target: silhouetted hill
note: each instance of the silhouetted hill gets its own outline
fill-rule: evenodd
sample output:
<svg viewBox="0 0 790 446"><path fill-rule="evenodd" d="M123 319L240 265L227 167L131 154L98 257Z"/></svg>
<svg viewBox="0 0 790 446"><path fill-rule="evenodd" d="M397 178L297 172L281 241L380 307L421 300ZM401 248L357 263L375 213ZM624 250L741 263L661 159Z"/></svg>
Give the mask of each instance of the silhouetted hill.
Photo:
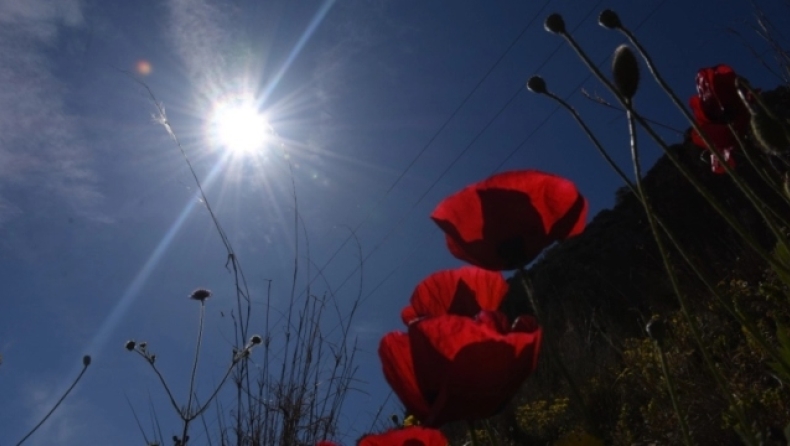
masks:
<svg viewBox="0 0 790 446"><path fill-rule="evenodd" d="M699 436L723 444L739 444L739 439L732 429L723 427L728 407L705 370L685 325L677 316L678 305L640 201L625 187L617 192L615 206L596 215L582 234L552 247L527 272L542 311L541 321L552 343L544 343L540 368L524 385L520 395L500 419L500 426L515 444L542 444L583 424L568 402L569 388L549 358L553 344L581 389L608 441L639 438L653 439L644 444L677 444L680 440L652 347L643 330L653 313L673 321L676 332L672 345L676 372L692 394L684 396ZM741 283L742 303L763 318L766 331L771 337L778 320L788 315L785 297L774 301L755 290L766 279L767 264L741 239L664 154L644 176L644 188L654 208L710 281L727 289L735 282ZM753 387L753 415L765 423L782 422L770 419L779 407L763 397L787 392L779 385L766 379L764 360L742 335L740 326L718 308L707 289L673 249L671 262L680 279L682 292L688 296L696 316L703 320L711 342L718 342L723 366L731 378ZM671 146L670 150L762 247L771 248L775 240L758 213L728 175L712 174L709 163L700 159L701 150L687 139L684 143ZM738 174L761 198L790 214L780 195L782 188L771 188L763 182L742 153L735 153ZM519 279L514 276L505 308L511 315L532 312ZM780 88L762 96L780 115L790 117L790 89ZM754 149L750 152L763 168L780 179L779 162ZM665 443L649 443L663 434ZM629 173L631 166L620 166Z"/></svg>

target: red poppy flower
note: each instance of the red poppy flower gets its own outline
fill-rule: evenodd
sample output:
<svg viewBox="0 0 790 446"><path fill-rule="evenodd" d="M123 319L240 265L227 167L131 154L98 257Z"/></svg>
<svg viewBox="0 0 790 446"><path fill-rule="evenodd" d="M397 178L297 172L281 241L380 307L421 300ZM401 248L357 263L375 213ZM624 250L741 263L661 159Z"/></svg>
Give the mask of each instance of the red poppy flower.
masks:
<svg viewBox="0 0 790 446"><path fill-rule="evenodd" d="M539 255L541 251L556 241L581 233L585 225L588 204L572 182L557 176L533 170L507 172L495 175L481 182L469 186L442 201L432 213L431 218L445 232L448 248L455 257L480 267L491 270L501 270L514 269L525 265Z"/></svg>
<svg viewBox="0 0 790 446"><path fill-rule="evenodd" d="M408 324L418 318L423 317L451 314L470 317L477 315L481 310L494 311L498 309L508 290L507 283L499 272L490 271L475 267L467 266L458 269L441 271L434 273L420 283L413 292L409 305L402 310L401 316L404 323Z"/></svg>
<svg viewBox="0 0 790 446"><path fill-rule="evenodd" d="M533 318L526 316L519 317L510 327L505 314L483 310L474 319L453 314L419 319L409 324L408 333L392 332L385 335L380 344L379 351L385 378L408 411L428 426L438 426L451 421L488 418L500 411L536 366L542 332Z"/></svg>
<svg viewBox="0 0 790 446"><path fill-rule="evenodd" d="M316 446L340 446L339 444L329 441L320 441L316 443Z"/></svg>
<svg viewBox="0 0 790 446"><path fill-rule="evenodd" d="M713 146L730 167L736 167L731 153L738 145L737 139L728 126L731 125L741 138L748 133L750 115L747 108L739 97L736 85L737 76L730 66L724 65L718 65L714 67L701 69L696 76L697 95L692 97L689 102L698 127L706 135ZM703 138L692 128L691 137L694 144L704 149L708 148ZM710 156L712 172L719 173L726 172L715 156Z"/></svg>
<svg viewBox="0 0 790 446"><path fill-rule="evenodd" d="M394 429L381 434L370 434L362 437L359 441L358 446L448 446L448 441L444 435L438 430L419 427L418 426L401 429Z"/></svg>
<svg viewBox="0 0 790 446"><path fill-rule="evenodd" d="M706 117L712 122L722 124L732 123L741 124L748 123L749 115L748 110L740 98L736 86L737 75L732 68L726 65L721 64L716 66L699 70L696 76L696 87L701 108Z"/></svg>

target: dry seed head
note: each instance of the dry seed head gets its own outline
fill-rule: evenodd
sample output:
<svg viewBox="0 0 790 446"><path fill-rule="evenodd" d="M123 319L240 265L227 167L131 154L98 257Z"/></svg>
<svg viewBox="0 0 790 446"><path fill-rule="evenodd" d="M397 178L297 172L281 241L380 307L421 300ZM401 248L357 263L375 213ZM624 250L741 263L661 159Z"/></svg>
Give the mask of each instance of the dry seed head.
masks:
<svg viewBox="0 0 790 446"><path fill-rule="evenodd" d="M601 12L599 16L599 24L603 27L610 29L617 29L622 27L622 24L618 15L613 11L608 9Z"/></svg>
<svg viewBox="0 0 790 446"><path fill-rule="evenodd" d="M83 365L83 366L88 367L91 363L91 361L92 359L90 355L84 355L82 359Z"/></svg>
<svg viewBox="0 0 790 446"><path fill-rule="evenodd" d="M613 57L612 70L615 85L622 96L628 99L632 99L638 89L639 79L639 68L637 60L632 50L627 45L623 44L616 49Z"/></svg>
<svg viewBox="0 0 790 446"><path fill-rule="evenodd" d="M199 300L197 301L203 302L212 295L211 291L207 289L204 289L200 288L195 290L194 290L189 297L194 300Z"/></svg>
<svg viewBox="0 0 790 446"><path fill-rule="evenodd" d="M565 34L566 30L564 21L561 15L557 13L554 13L547 17L544 23L544 28L548 31L557 34Z"/></svg>
<svg viewBox="0 0 790 446"><path fill-rule="evenodd" d="M545 81L542 77L538 76L532 76L527 82L526 86L528 90L534 93L539 94L543 94L547 93L547 90Z"/></svg>

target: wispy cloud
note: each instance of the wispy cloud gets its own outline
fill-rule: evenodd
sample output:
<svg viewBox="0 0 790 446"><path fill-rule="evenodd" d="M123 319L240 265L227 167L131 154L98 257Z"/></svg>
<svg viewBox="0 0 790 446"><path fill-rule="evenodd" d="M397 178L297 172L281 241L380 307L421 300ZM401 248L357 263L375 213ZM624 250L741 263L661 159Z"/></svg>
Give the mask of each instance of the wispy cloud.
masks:
<svg viewBox="0 0 790 446"><path fill-rule="evenodd" d="M223 84L224 71L227 63L225 56L231 37L228 24L229 17L219 5L205 0L172 0L168 3L170 15L169 26L174 48L184 62L190 81L208 95L216 92L207 91L212 88Z"/></svg>
<svg viewBox="0 0 790 446"><path fill-rule="evenodd" d="M77 119L69 112L65 103L65 85L56 77L54 63L50 57L63 29L78 27L83 24L81 4L79 0L30 0L22 2L11 0L0 0L0 85L5 86L0 91L0 222L25 212L25 205L15 200L14 192L23 191L30 195L26 201L35 205L31 199L49 197L71 206L76 214L95 216L94 210L101 197L95 186L95 175L90 166L90 154L81 136Z"/></svg>

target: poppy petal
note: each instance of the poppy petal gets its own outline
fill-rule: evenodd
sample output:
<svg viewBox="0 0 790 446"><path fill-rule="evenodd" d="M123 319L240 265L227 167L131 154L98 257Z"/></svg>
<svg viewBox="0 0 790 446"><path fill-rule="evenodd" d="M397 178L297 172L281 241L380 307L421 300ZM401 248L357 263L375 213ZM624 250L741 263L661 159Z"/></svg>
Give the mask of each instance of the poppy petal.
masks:
<svg viewBox="0 0 790 446"><path fill-rule="evenodd" d="M363 436L358 443L359 446L448 446L448 441L444 435L439 430L426 428L416 426L403 429L394 429L381 434L371 434Z"/></svg>
<svg viewBox="0 0 790 446"><path fill-rule="evenodd" d="M419 419L424 419L429 414L429 408L416 381L411 349L408 334L401 332L392 332L385 335L380 342L379 353L385 378L408 411Z"/></svg>
<svg viewBox="0 0 790 446"><path fill-rule="evenodd" d="M557 176L533 170L500 173L468 187L442 201L430 216L445 233L449 251L458 258L486 269L495 270L514 269L525 265L534 259L544 249L554 242L578 234L584 229L587 211L587 202L570 181Z"/></svg>
<svg viewBox="0 0 790 446"><path fill-rule="evenodd" d="M482 310L494 311L498 309L508 290L508 285L500 273L468 266L453 270L440 271L429 276L418 285L411 296L410 303L401 313L403 321L407 324L420 317L437 316L445 314L454 314L469 317L473 317Z"/></svg>
<svg viewBox="0 0 790 446"><path fill-rule="evenodd" d="M467 318L450 315L440 317L424 319L411 325L409 332L417 381L424 395L429 395L430 415L424 420L427 425L440 425L450 421L486 418L498 412L510 399L526 377L535 369L541 335L540 331L500 334L496 329Z"/></svg>

